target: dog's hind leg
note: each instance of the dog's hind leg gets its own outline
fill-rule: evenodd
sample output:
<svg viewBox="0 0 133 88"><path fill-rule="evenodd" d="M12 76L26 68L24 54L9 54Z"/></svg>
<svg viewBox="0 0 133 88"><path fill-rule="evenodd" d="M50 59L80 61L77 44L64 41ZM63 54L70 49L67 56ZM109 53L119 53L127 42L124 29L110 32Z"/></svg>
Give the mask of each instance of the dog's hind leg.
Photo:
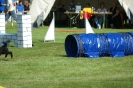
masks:
<svg viewBox="0 0 133 88"><path fill-rule="evenodd" d="M13 57L13 53L9 51L9 52L8 51L5 55L5 59L9 53L11 57L12 58Z"/></svg>
<svg viewBox="0 0 133 88"><path fill-rule="evenodd" d="M12 59L13 57L13 53L12 52L8 52L8 55L9 53Z"/></svg>
<svg viewBox="0 0 133 88"><path fill-rule="evenodd" d="M5 59L7 57L8 53L5 53Z"/></svg>

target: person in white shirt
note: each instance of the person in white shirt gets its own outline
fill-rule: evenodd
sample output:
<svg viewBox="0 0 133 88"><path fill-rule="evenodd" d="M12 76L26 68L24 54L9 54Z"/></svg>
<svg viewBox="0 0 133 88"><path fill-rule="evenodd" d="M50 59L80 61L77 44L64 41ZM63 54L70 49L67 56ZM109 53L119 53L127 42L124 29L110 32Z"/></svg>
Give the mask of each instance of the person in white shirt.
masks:
<svg viewBox="0 0 133 88"><path fill-rule="evenodd" d="M101 29L101 25L103 21L103 14L101 14L97 15L94 19L95 23L96 23L97 28ZM96 11L99 12L107 12L106 8L103 6L105 6L104 2L101 2L100 4L100 8Z"/></svg>
<svg viewBox="0 0 133 88"><path fill-rule="evenodd" d="M17 18L14 8L14 4L12 0L7 0L7 10L5 14L6 14L5 21L7 25L7 22L10 16L12 16L15 21L17 20Z"/></svg>
<svg viewBox="0 0 133 88"><path fill-rule="evenodd" d="M16 10L17 0L13 0L13 3L15 12L16 14Z"/></svg>

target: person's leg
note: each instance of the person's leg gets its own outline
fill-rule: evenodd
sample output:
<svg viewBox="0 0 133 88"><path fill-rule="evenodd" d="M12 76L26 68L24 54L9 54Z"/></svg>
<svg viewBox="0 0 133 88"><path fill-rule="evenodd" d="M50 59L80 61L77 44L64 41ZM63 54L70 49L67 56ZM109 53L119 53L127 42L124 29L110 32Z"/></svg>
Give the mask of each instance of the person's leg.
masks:
<svg viewBox="0 0 133 88"><path fill-rule="evenodd" d="M99 24L101 27L103 20L103 18L101 17L99 17Z"/></svg>
<svg viewBox="0 0 133 88"><path fill-rule="evenodd" d="M80 27L83 28L84 28L84 19L80 19Z"/></svg>
<svg viewBox="0 0 133 88"><path fill-rule="evenodd" d="M99 27L98 22L98 18L96 16L94 19L94 23L95 22L97 27Z"/></svg>
<svg viewBox="0 0 133 88"><path fill-rule="evenodd" d="M108 15L108 19L109 25L108 24L109 27L113 28L113 23L112 14L110 15Z"/></svg>
<svg viewBox="0 0 133 88"><path fill-rule="evenodd" d="M86 26L86 20L87 19L83 18L83 28L87 27Z"/></svg>
<svg viewBox="0 0 133 88"><path fill-rule="evenodd" d="M104 18L100 17L98 19L98 24L97 24L99 29L101 29L101 26L103 19Z"/></svg>
<svg viewBox="0 0 133 88"><path fill-rule="evenodd" d="M114 17L113 20L113 28L118 28L118 21L117 17Z"/></svg>
<svg viewBox="0 0 133 88"><path fill-rule="evenodd" d="M95 18L94 19L94 20L96 24L98 29L101 29L101 26L99 22L100 21L99 17Z"/></svg>
<svg viewBox="0 0 133 88"><path fill-rule="evenodd" d="M6 14L5 19L5 25L6 25L8 20L10 16L10 10L8 14Z"/></svg>
<svg viewBox="0 0 133 88"><path fill-rule="evenodd" d="M11 10L11 15L16 22L17 20L17 16L14 10L12 12Z"/></svg>

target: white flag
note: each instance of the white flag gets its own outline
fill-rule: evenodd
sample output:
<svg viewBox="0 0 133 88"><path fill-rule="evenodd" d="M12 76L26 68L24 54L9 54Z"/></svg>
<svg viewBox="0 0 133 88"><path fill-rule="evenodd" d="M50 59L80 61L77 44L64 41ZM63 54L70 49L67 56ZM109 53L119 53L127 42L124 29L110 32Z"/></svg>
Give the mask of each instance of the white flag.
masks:
<svg viewBox="0 0 133 88"><path fill-rule="evenodd" d="M47 32L44 38L44 42L50 40L54 40L55 42L55 23L54 12L53 14L53 18L51 22Z"/></svg>
<svg viewBox="0 0 133 88"><path fill-rule="evenodd" d="M94 32L87 18L86 17L85 22L86 34L89 33L94 33Z"/></svg>

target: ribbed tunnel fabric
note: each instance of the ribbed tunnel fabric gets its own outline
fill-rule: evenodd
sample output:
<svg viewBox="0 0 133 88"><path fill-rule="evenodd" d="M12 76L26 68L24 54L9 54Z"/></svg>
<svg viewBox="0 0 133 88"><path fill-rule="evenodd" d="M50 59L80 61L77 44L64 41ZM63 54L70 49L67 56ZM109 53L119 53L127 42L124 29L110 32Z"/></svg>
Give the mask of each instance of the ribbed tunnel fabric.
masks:
<svg viewBox="0 0 133 88"><path fill-rule="evenodd" d="M132 31L131 33L129 32L125 32L127 33L103 33L95 34L91 33L87 34L72 34L67 36L65 40L65 50L68 57L83 57L96 58L102 56L106 56L117 57L122 56L129 55L133 54L133 35Z"/></svg>

